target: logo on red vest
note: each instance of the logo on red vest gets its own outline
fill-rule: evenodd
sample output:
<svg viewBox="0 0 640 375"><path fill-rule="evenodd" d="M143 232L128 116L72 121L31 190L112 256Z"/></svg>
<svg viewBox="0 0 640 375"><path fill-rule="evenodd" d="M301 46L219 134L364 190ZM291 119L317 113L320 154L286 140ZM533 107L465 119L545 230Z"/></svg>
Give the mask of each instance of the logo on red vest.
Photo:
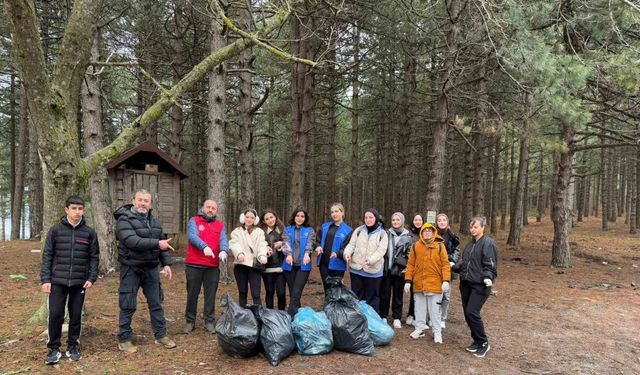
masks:
<svg viewBox="0 0 640 375"><path fill-rule="evenodd" d="M201 231L204 231L205 229L204 225L200 224L198 228L200 232Z"/></svg>

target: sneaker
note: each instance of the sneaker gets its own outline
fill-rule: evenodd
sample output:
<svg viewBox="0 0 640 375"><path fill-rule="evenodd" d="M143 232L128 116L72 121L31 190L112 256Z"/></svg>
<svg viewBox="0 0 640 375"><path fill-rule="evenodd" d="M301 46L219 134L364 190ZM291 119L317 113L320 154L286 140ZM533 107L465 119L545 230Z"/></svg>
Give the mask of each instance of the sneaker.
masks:
<svg viewBox="0 0 640 375"><path fill-rule="evenodd" d="M443 343L442 334L440 333L435 333L434 331L434 342L437 343L441 344Z"/></svg>
<svg viewBox="0 0 640 375"><path fill-rule="evenodd" d="M184 334L188 334L191 332L195 329L195 327L194 323L188 322L184 325L183 332Z"/></svg>
<svg viewBox="0 0 640 375"><path fill-rule="evenodd" d="M57 364L62 356L61 352L57 349L50 349L47 355L46 359L45 364L50 365Z"/></svg>
<svg viewBox="0 0 640 375"><path fill-rule="evenodd" d="M444 320L442 320L441 323L441 327L442 329L446 328L446 325Z"/></svg>
<svg viewBox="0 0 640 375"><path fill-rule="evenodd" d="M131 342L133 341L124 341L126 342L122 342L118 343L118 349L125 352L129 353L133 353L137 352L137 346L136 346Z"/></svg>
<svg viewBox="0 0 640 375"><path fill-rule="evenodd" d="M416 339L420 338L425 336L424 330L416 328L410 335L411 338Z"/></svg>
<svg viewBox="0 0 640 375"><path fill-rule="evenodd" d="M471 345L466 348L466 351L473 353L475 353L480 347L480 345L475 342L474 341Z"/></svg>
<svg viewBox="0 0 640 375"><path fill-rule="evenodd" d="M408 315L405 321L405 323L409 325L413 325L414 324L414 320L413 316L409 315L409 317Z"/></svg>
<svg viewBox="0 0 640 375"><path fill-rule="evenodd" d="M175 348L176 346L175 342L166 336L162 338L155 341L156 343L160 344L164 347L168 349Z"/></svg>
<svg viewBox="0 0 640 375"><path fill-rule="evenodd" d="M490 346L488 342L485 342L480 346L474 354L474 356L478 357L479 358L483 358L490 349Z"/></svg>
<svg viewBox="0 0 640 375"><path fill-rule="evenodd" d="M402 328L401 321L399 319L395 319L393 322L393 327L396 329L400 329Z"/></svg>
<svg viewBox="0 0 640 375"><path fill-rule="evenodd" d="M73 346L69 346L66 352L66 356L72 361L79 361L81 358L81 354L77 345L71 345Z"/></svg>
<svg viewBox="0 0 640 375"><path fill-rule="evenodd" d="M214 323L212 322L208 322L204 324L204 328L210 333L212 334L216 334L216 328Z"/></svg>

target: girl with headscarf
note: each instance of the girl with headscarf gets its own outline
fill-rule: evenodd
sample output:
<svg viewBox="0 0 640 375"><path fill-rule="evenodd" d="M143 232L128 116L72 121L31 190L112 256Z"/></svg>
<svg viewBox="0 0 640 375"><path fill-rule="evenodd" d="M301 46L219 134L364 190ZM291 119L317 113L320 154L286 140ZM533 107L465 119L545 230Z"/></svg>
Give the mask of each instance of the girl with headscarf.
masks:
<svg viewBox="0 0 640 375"><path fill-rule="evenodd" d="M405 219L404 214L397 212L391 216L391 226L388 230L389 243L387 253L384 258L384 275L381 282L380 297L380 316L385 320L388 315L390 301L392 309L393 327L399 330L402 326L400 320L402 315L403 299L404 274L412 242L411 232L404 227Z"/></svg>
<svg viewBox="0 0 640 375"><path fill-rule="evenodd" d="M365 211L364 218L364 224L356 229L351 236L350 240L344 251L344 259L349 263L349 267L351 279L351 288L360 300L365 300L375 311L379 313L380 298L380 284L383 276L384 256L386 254L388 245L388 236L386 232L383 228L383 221L381 216L376 209L372 208Z"/></svg>

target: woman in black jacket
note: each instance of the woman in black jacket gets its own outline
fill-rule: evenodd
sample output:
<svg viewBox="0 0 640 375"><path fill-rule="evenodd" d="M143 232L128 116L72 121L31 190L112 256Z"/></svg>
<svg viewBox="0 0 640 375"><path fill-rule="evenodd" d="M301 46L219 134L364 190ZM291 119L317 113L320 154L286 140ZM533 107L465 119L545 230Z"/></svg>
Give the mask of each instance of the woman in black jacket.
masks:
<svg viewBox="0 0 640 375"><path fill-rule="evenodd" d="M470 329L473 342L466 350L473 353L477 357L482 358L491 349L484 328L484 324L480 312L483 305L490 295L492 286L497 275L497 247L493 239L483 234L487 220L483 217L473 217L470 222L469 230L473 238L466 246L462 253L461 260L456 264L452 264L452 270L459 273L461 278L460 289L465 319Z"/></svg>
<svg viewBox="0 0 640 375"><path fill-rule="evenodd" d="M436 216L437 229L438 233L442 238L448 255L449 262L456 262L459 254L458 248L459 244L459 238L452 231L449 224L449 220L447 214L441 213ZM451 295L451 287L445 292L443 294L441 304L441 328L445 328L445 323L447 319ZM457 276L457 274L453 273L451 283Z"/></svg>
<svg viewBox="0 0 640 375"><path fill-rule="evenodd" d="M282 267L284 256L282 252L282 237L284 229L284 225L273 209L265 209L262 213L260 223L261 227L265 233L265 238L268 244L267 251L268 258L265 271L261 274L265 287L266 296L265 297L265 304L267 308L274 309L274 293L277 297L278 303L277 305L279 310L284 310L286 306L286 283Z"/></svg>

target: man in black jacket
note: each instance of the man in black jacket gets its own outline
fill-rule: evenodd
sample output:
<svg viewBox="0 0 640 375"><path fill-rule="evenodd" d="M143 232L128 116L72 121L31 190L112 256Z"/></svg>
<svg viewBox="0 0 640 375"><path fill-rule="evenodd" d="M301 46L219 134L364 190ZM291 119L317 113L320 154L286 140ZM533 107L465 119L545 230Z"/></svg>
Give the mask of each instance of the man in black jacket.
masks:
<svg viewBox="0 0 640 375"><path fill-rule="evenodd" d="M134 195L132 204L126 204L115 211L114 216L117 221L116 232L119 243L119 252L118 259L121 264L119 295L119 321L118 346L120 350L131 353L136 352L137 348L132 342L133 333L131 327L132 317L136 310L137 292L142 288L148 304L152 326L156 343L162 344L166 348L173 348L177 345L168 337L161 298L159 265L161 265L167 278L171 281L172 273L170 266L172 262L168 250L174 250L169 243L172 238L164 239L163 229L159 221L151 215L151 207L152 203L151 194L145 190L139 190Z"/></svg>
<svg viewBox="0 0 640 375"><path fill-rule="evenodd" d="M61 218L61 222L50 228L45 242L41 270L41 287L42 291L49 294L48 299L49 318L48 323L48 339L47 346L49 350L45 364L57 364L62 356L60 350L62 329L65 313L65 303L67 304L69 315L69 325L66 356L73 361L78 361L81 357L79 347L79 339L81 331L81 318L85 295L85 290L91 288L97 278L99 258L99 247L95 231L86 224L83 216L84 210L84 200L77 196L71 196L66 200L64 210L66 215Z"/></svg>

